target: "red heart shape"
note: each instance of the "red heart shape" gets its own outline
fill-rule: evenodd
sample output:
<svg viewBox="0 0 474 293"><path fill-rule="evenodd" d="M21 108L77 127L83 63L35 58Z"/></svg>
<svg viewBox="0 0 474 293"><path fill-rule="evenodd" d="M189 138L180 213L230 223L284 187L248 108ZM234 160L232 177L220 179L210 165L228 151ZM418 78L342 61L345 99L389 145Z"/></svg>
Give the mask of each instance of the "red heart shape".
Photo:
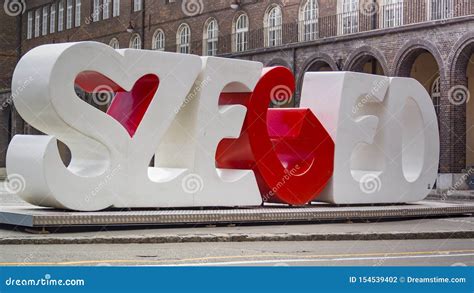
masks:
<svg viewBox="0 0 474 293"><path fill-rule="evenodd" d="M112 80L100 73L92 71L86 71L81 73L76 77L75 84L88 93L97 93L98 89L102 91L106 89L113 92L115 96L110 106L107 111L107 114L117 120L127 131L131 137L133 137L145 114L159 86L159 78L155 75L151 74L145 75L138 79L134 85L131 91L126 91Z"/></svg>

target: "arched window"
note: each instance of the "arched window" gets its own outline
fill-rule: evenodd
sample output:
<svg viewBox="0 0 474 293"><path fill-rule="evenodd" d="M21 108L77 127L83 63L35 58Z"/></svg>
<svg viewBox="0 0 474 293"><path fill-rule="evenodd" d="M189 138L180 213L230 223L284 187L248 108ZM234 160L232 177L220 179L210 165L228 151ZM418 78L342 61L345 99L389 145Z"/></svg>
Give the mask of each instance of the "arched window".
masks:
<svg viewBox="0 0 474 293"><path fill-rule="evenodd" d="M403 0L384 0L384 5L382 11L382 15L383 27L387 28L392 27L397 27L403 24Z"/></svg>
<svg viewBox="0 0 474 293"><path fill-rule="evenodd" d="M133 49L141 49L141 39L140 35L136 34L134 35L133 35L130 41L130 45L129 47Z"/></svg>
<svg viewBox="0 0 474 293"><path fill-rule="evenodd" d="M264 27L266 32L266 39L265 46L269 47L281 45L282 43L282 14L281 9L277 4L268 9L265 19Z"/></svg>
<svg viewBox="0 0 474 293"><path fill-rule="evenodd" d="M210 56L214 56L217 54L218 36L218 24L216 20L214 19L209 19L204 27L203 42L204 46L203 47L203 55Z"/></svg>
<svg viewBox="0 0 474 293"><path fill-rule="evenodd" d="M342 21L342 33L345 34L355 33L358 32L359 14L359 0L343 0L342 5L342 16L341 14Z"/></svg>
<svg viewBox="0 0 474 293"><path fill-rule="evenodd" d="M163 31L164 30L159 29L154 33L153 38L152 49L155 50L165 51L165 35Z"/></svg>
<svg viewBox="0 0 474 293"><path fill-rule="evenodd" d="M454 10L455 8L453 4L453 0L428 0L429 2L429 15L431 20L436 20L452 18L454 15Z"/></svg>
<svg viewBox="0 0 474 293"><path fill-rule="evenodd" d="M240 14L234 23L234 44L233 48L235 52L242 52L248 49L248 41L249 23L248 16L245 14Z"/></svg>
<svg viewBox="0 0 474 293"><path fill-rule="evenodd" d="M115 49L119 49L120 48L118 39L114 38L110 40L109 46L110 46Z"/></svg>
<svg viewBox="0 0 474 293"><path fill-rule="evenodd" d="M318 5L317 0L307 0L301 8L300 11L300 41L310 41L315 40L318 36Z"/></svg>
<svg viewBox="0 0 474 293"><path fill-rule="evenodd" d="M431 87L431 96L435 110L436 113L439 118L440 102L441 96L440 81L440 77L437 77L434 81Z"/></svg>
<svg viewBox="0 0 474 293"><path fill-rule="evenodd" d="M191 33L189 25L185 24L181 24L179 28L178 27L177 38L177 52L179 53L183 53L187 54L190 53L190 45Z"/></svg>

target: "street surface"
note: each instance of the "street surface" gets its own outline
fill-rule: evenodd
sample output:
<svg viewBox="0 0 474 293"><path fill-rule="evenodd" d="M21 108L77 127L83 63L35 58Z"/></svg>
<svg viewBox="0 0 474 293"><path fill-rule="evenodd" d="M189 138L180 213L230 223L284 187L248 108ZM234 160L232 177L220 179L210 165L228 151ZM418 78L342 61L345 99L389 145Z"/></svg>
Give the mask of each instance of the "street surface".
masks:
<svg viewBox="0 0 474 293"><path fill-rule="evenodd" d="M226 265L249 266L403 266L474 266L474 239L454 240L405 240L371 241L268 242L198 243L144 244L101 244L79 245L0 245L0 265L159 265L200 265L219 266Z"/></svg>

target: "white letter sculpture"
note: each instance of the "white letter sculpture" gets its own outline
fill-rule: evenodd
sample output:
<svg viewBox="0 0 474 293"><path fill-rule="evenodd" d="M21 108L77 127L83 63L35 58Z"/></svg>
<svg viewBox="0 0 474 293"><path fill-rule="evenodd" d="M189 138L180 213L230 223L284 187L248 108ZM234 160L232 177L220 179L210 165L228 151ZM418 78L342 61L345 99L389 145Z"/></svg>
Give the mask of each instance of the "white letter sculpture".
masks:
<svg viewBox="0 0 474 293"><path fill-rule="evenodd" d="M288 169L288 163L307 162L313 173L307 173L303 182L319 184L317 192L305 194L308 198L296 204L303 204L313 199L326 186L319 200L340 204L413 202L425 198L435 182L439 160L439 139L437 119L431 100L424 88L414 79L385 77L354 73L308 73L304 79L301 107L312 109L266 109L269 100L290 98L294 89L294 80L290 71L280 68L262 69L262 63L248 61L143 50L115 50L106 45L94 42L42 45L31 50L19 61L13 76L13 99L16 109L26 122L48 135L18 135L13 138L7 153L7 171L9 175L18 174L24 177L26 185L17 195L34 205L85 211L95 211L111 207L126 208L216 206L254 206L262 204L263 190L277 191L289 181L296 182L299 174ZM114 95L106 114L82 100L76 95L75 86L89 93L106 92ZM69 147L72 158L68 167L62 161L58 150L57 139ZM275 151L269 162L258 165L256 178L253 168L267 156L267 149ZM285 191L293 197L300 183ZM284 159L278 159L275 150L280 150ZM276 174L285 174L281 180L275 179ZM154 166L149 165L154 156ZM265 176L260 175L265 166Z"/></svg>
<svg viewBox="0 0 474 293"><path fill-rule="evenodd" d="M83 42L40 46L30 51L21 59L14 72L12 89L14 93L28 79L32 80L29 86L19 91L14 98L14 104L20 115L30 124L48 136L16 135L10 144L7 156L8 174L21 174L27 183L18 196L35 205L86 211L101 210L110 207L169 207L259 205L261 200L255 177L251 170L216 170L214 163L214 152L220 139L238 137L246 111L245 107L238 105L218 108L219 94L228 83L231 90L252 91L260 76L262 67L260 63L210 57L202 59L198 56L142 50L115 50L106 45L93 42ZM74 89L76 77L85 72L97 72L126 91L131 91L136 81L144 76L153 75L159 79L159 85L141 121L132 137L118 121L78 98ZM59 155L56 138L65 143L71 151L72 159L68 167L64 165ZM169 156L180 151L184 160L166 164ZM156 152L156 167L149 167L150 160Z"/></svg>
<svg viewBox="0 0 474 293"><path fill-rule="evenodd" d="M391 78L358 73L345 72L341 73L307 73L304 80L300 107L311 109L322 123L335 142L335 156L333 177L318 200L339 204L414 202L426 198L436 179L439 160L439 136L437 119L431 99L420 83L410 78Z"/></svg>

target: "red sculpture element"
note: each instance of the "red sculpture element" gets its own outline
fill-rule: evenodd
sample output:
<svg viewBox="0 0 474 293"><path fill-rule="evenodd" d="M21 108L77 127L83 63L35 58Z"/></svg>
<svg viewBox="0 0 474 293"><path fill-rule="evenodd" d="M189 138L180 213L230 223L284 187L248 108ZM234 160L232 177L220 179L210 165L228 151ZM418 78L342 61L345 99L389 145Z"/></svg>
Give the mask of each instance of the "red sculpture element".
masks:
<svg viewBox="0 0 474 293"><path fill-rule="evenodd" d="M91 93L103 93L110 96L111 104L107 111L108 114L122 124L132 138L133 137L154 96L159 85L159 80L156 75L150 74L144 76L137 80L131 91L127 91L105 76L97 72L90 71L86 71L77 76L75 83L85 91Z"/></svg>
<svg viewBox="0 0 474 293"><path fill-rule="evenodd" d="M234 104L242 104L248 108L241 135L238 139L225 139L220 142L216 154L216 163L218 168L243 169L251 169L255 172L260 191L264 201L285 203L295 205L303 205L316 198L326 185L333 174L334 150L334 143L327 132L310 109L267 109L271 101L281 101L282 98L290 100L295 88L294 78L291 72L283 67L264 68L262 76L252 93L222 93L219 103L223 105Z"/></svg>

